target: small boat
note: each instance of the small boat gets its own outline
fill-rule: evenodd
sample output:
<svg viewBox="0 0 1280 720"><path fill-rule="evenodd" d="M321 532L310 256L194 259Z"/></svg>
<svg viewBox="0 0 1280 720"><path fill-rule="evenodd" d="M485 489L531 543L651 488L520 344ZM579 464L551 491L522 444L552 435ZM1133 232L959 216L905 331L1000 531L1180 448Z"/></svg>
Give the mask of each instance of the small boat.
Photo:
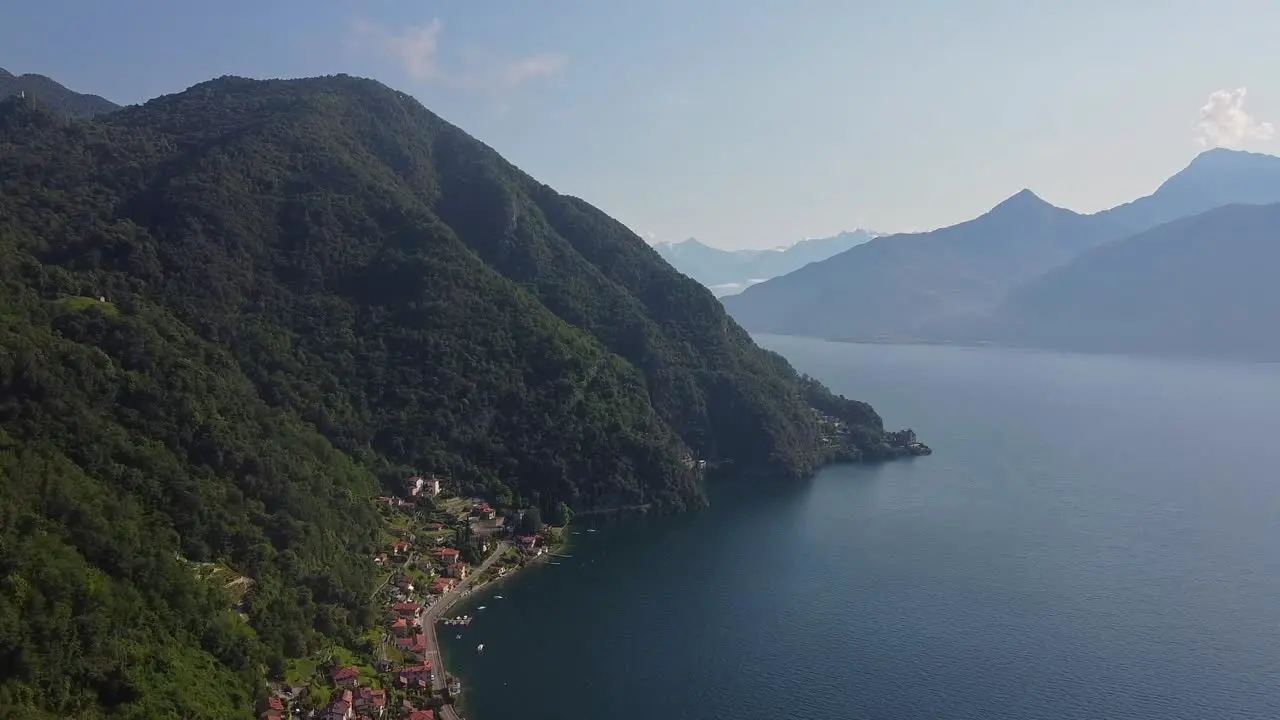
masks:
<svg viewBox="0 0 1280 720"><path fill-rule="evenodd" d="M589 533L593 533L597 531L597 530L593 528L586 531Z"/></svg>
<svg viewBox="0 0 1280 720"><path fill-rule="evenodd" d="M460 634L456 635L455 639L459 639L459 640L463 637L461 636L463 635Z"/></svg>
<svg viewBox="0 0 1280 720"><path fill-rule="evenodd" d="M484 644L482 643L477 646L477 652L483 652L484 648Z"/></svg>
<svg viewBox="0 0 1280 720"><path fill-rule="evenodd" d="M504 596L500 595L496 595L495 594L494 599L500 599L498 600L504 599Z"/></svg>
<svg viewBox="0 0 1280 720"><path fill-rule="evenodd" d="M487 606L483 606L483 605L476 608L479 610L485 610Z"/></svg>

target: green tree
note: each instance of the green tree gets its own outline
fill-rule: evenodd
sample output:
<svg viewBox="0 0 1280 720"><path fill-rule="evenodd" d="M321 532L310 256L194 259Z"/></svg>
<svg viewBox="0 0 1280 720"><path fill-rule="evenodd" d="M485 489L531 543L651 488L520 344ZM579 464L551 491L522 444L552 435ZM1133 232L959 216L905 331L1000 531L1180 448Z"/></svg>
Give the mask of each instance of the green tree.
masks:
<svg viewBox="0 0 1280 720"><path fill-rule="evenodd" d="M540 512L536 506L525 509L521 518L519 528L521 533L525 535L531 535L540 532L543 528L543 524Z"/></svg>
<svg viewBox="0 0 1280 720"><path fill-rule="evenodd" d="M572 517L572 511L566 502L561 501L556 503L549 518L550 524L557 526L564 526L568 524Z"/></svg>

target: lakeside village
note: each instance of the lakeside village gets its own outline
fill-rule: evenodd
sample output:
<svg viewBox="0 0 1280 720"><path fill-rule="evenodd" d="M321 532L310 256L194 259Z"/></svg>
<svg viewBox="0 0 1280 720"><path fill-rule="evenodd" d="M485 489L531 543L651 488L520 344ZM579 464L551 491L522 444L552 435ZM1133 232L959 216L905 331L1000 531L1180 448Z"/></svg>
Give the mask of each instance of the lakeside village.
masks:
<svg viewBox="0 0 1280 720"><path fill-rule="evenodd" d="M373 594L382 615L381 623L366 635L362 654L336 645L314 656L288 662L284 681L273 685L256 709L259 719L315 718L327 720L457 720L454 700L461 691L461 682L442 668L436 624L467 625L472 618L447 616L447 609L479 587L545 555L563 542L565 518L552 518L560 527L544 526L536 510L512 512L503 518L483 499L450 496L447 481L434 476L409 477L400 496L377 498L385 522L385 548L373 561L387 572Z"/></svg>

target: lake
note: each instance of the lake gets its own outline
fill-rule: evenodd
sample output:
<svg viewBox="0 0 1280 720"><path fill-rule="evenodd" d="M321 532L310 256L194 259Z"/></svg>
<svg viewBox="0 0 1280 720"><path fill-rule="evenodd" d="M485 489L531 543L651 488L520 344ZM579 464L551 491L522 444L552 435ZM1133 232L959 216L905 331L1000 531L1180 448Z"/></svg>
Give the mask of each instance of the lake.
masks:
<svg viewBox="0 0 1280 720"><path fill-rule="evenodd" d="M1280 441L1280 366L1189 362L945 347L838 344L766 335L757 339L843 394L872 402L891 427L911 426L935 451L934 456L878 466L831 467L799 485L714 485L710 510L682 516L619 521L575 536L570 558L522 573L471 601L477 619L460 640L445 632L447 661L466 681L466 715L472 720L586 720L807 718L811 719L1238 720L1280 718Z"/></svg>

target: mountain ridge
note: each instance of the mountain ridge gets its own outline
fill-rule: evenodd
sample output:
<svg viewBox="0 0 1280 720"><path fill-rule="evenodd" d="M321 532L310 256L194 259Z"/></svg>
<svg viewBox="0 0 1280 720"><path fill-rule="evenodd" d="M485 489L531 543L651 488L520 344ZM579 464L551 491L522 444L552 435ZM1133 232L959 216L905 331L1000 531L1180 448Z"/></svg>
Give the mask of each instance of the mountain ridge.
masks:
<svg viewBox="0 0 1280 720"><path fill-rule="evenodd" d="M1220 358L1254 361L1280 361L1280 343L1266 330L1280 314L1280 293L1276 292L1272 276L1280 260L1280 203L1267 205L1234 204L1161 225L1089 251L1013 290L994 310L981 316L960 337L978 337L998 344L1068 351Z"/></svg>
<svg viewBox="0 0 1280 720"><path fill-rule="evenodd" d="M1013 289L1089 250L1171 221L1232 203L1261 204L1280 201L1280 157L1220 149L1203 152L1150 195L1088 216L1048 204L1029 190L1021 190L975 219L925 233L886 236L785 276L752 286L741 294L723 299L726 308L751 331L806 335L841 340L959 341L960 328L972 327L971 319L994 308Z"/></svg>
<svg viewBox="0 0 1280 720"><path fill-rule="evenodd" d="M738 291L755 283L793 271L807 264L825 259L846 249L868 241L879 235L871 231L856 229L842 232L830 237L810 238L779 248L727 250L708 245L694 238L676 242L657 243L653 246L673 267L713 290L719 296Z"/></svg>
<svg viewBox="0 0 1280 720"><path fill-rule="evenodd" d="M584 510L641 504L672 511L706 504L702 459L726 472L798 479L829 461L888 459L912 454L910 434L889 433L871 405L838 396L753 342L706 289L675 271L626 227L581 200L554 192L410 97L368 79L333 77L266 81L222 77L93 119L71 120L39 103L0 99L0 481L7 498L0 538L8 582L0 590L0 705L25 717L246 718L264 668L282 676L289 660L335 646L357 650L379 614L370 601L381 538L374 498L418 471L446 475L456 492L484 496L500 508L570 506ZM229 610L222 590L193 579L189 563L223 563L255 581L242 616Z"/></svg>
<svg viewBox="0 0 1280 720"><path fill-rule="evenodd" d="M51 78L37 74L16 75L0 67L0 99L24 93L34 100L45 103L54 109L74 117L88 117L112 112L118 110L120 106L100 96L72 91Z"/></svg>

